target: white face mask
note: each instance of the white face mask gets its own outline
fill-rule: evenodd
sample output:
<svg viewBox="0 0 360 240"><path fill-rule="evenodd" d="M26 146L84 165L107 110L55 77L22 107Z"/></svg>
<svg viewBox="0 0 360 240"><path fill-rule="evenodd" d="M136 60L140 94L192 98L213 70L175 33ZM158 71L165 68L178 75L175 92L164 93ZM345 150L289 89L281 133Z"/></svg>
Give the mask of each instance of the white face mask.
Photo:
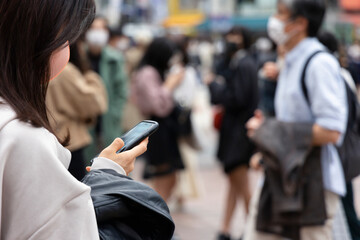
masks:
<svg viewBox="0 0 360 240"><path fill-rule="evenodd" d="M267 29L269 37L278 45L283 45L293 36L294 32L292 33L285 33L285 23L278 19L272 16L271 16L268 21Z"/></svg>
<svg viewBox="0 0 360 240"><path fill-rule="evenodd" d="M86 34L85 38L86 38L87 43L93 46L100 47L104 47L107 45L109 38L109 34L107 30L103 29L90 29Z"/></svg>
<svg viewBox="0 0 360 240"><path fill-rule="evenodd" d="M353 59L356 60L360 60L360 46L358 45L353 45L349 47L348 52L349 56Z"/></svg>
<svg viewBox="0 0 360 240"><path fill-rule="evenodd" d="M130 47L130 43L128 39L123 39L119 40L116 44L116 48L121 51L125 51L126 50Z"/></svg>

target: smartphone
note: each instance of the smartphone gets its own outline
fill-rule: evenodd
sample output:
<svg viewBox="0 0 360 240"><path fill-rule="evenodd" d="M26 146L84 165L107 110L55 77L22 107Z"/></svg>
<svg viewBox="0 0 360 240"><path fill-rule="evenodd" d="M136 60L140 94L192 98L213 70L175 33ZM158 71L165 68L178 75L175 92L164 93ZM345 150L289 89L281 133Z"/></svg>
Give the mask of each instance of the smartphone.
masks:
<svg viewBox="0 0 360 240"><path fill-rule="evenodd" d="M124 142L125 143L124 147L117 151L117 153L120 153L131 149L139 144L145 139L150 136L158 129L159 125L156 121L146 120L144 120L136 125L136 126L120 137Z"/></svg>

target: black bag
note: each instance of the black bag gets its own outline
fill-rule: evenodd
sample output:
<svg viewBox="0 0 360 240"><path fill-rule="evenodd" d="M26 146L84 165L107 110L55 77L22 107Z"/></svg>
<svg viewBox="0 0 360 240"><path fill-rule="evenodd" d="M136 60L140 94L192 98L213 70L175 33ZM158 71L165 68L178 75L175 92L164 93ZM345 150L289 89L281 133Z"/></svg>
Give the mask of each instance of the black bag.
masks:
<svg viewBox="0 0 360 240"><path fill-rule="evenodd" d="M340 147L337 148L341 159L345 178L346 182L350 182L354 178L360 175L360 106L355 92L351 88L345 80L348 109L348 121L343 143ZM307 68L312 58L316 55L320 53L324 53L326 51L316 51L308 58L306 62L302 73L301 80L301 84L304 95L310 106L310 101L309 99L305 81L305 76Z"/></svg>
<svg viewBox="0 0 360 240"><path fill-rule="evenodd" d="M186 107L181 106L180 104L176 104L173 111L171 115L171 117L174 121L174 125L176 132L177 136L180 137L188 136L192 134L192 130L191 113L191 109Z"/></svg>

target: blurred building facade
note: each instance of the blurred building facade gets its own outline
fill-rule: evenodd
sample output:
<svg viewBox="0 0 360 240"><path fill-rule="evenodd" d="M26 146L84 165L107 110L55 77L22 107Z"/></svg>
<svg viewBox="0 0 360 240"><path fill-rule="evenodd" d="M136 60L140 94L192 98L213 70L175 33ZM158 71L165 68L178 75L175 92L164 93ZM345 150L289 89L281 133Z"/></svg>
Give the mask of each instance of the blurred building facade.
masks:
<svg viewBox="0 0 360 240"><path fill-rule="evenodd" d="M98 8L98 13L109 18L110 25L115 26L131 23L153 25L169 28L188 28L198 32L207 32L209 33L224 32L235 25L243 25L255 31L264 32L266 31L267 20L270 15L275 12L276 4L277 0L95 0ZM356 38L360 38L360 1L348 0L329 0L330 10L327 15L326 28L336 33L343 43L348 43Z"/></svg>

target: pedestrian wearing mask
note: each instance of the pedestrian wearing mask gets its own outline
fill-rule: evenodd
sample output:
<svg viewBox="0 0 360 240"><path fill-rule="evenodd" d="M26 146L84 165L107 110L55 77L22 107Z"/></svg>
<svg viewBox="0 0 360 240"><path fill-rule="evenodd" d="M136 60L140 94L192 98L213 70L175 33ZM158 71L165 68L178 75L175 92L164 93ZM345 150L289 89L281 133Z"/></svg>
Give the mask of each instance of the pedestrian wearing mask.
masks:
<svg viewBox="0 0 360 240"><path fill-rule="evenodd" d="M109 43L110 46L122 53L125 54L126 52L131 46L132 45L131 40L128 36L124 35L124 34L121 27L117 28L110 28Z"/></svg>
<svg viewBox="0 0 360 240"><path fill-rule="evenodd" d="M341 146L347 123L347 105L345 83L341 77L339 64L333 56L325 52L314 55L305 72L305 79L310 105L306 100L301 84L302 73L308 59L316 52L325 50L324 46L315 38L324 18L326 7L325 1L301 0L288 1L284 0L277 0L277 13L269 19L268 26L269 36L278 44L284 45L286 51L285 64L279 76L275 100L276 120L265 120L261 112L257 112L247 125L249 134L264 154L265 179L261 194L254 195L254 200L248 226L244 240L280 239L284 236L293 239L312 239L316 240L333 239L332 228L334 217L339 205L340 196L344 196L346 192L344 175L339 155L335 146Z"/></svg>
<svg viewBox="0 0 360 240"><path fill-rule="evenodd" d="M131 40L130 38L123 34L122 28L110 28L110 37L109 44L112 48L117 50L121 54L125 60L126 68L126 73L130 76L132 75L134 66L133 60L137 58L137 65L141 59L142 55L138 52L134 51ZM141 114L138 109L134 104L131 98L128 98L123 108L122 118L121 122L123 131L128 131L136 125L136 124L141 121L145 119ZM130 86L131 78L128 78L128 86Z"/></svg>
<svg viewBox="0 0 360 240"><path fill-rule="evenodd" d="M95 128L92 132L94 143L86 149L86 156L90 158L94 157L102 148L112 142L113 139L121 135L123 131L121 126L122 124L123 112L124 106L127 100L128 88L125 61L121 53L108 45L109 37L109 31L106 18L101 17L96 17L90 28L85 35L85 40L87 44L87 48L88 56L90 60L91 68L100 75L107 90L109 104L107 113L99 117Z"/></svg>
<svg viewBox="0 0 360 240"><path fill-rule="evenodd" d="M258 104L258 96L257 71L255 62L250 55L248 51L250 44L250 33L245 29L241 27L231 29L225 36L226 42L226 48L224 57L217 67L217 74L222 75L225 82L221 83L215 80L208 82L211 95L211 100L213 104L220 104L224 109L224 113L220 131L220 139L218 153L218 157L222 164L229 180L227 198L223 223L218 239L223 240L230 239L230 224L239 198L243 198L245 205L245 212L248 213L250 198L249 181L248 170L250 159L254 152L254 146L251 142L246 133L245 124L252 116Z"/></svg>

